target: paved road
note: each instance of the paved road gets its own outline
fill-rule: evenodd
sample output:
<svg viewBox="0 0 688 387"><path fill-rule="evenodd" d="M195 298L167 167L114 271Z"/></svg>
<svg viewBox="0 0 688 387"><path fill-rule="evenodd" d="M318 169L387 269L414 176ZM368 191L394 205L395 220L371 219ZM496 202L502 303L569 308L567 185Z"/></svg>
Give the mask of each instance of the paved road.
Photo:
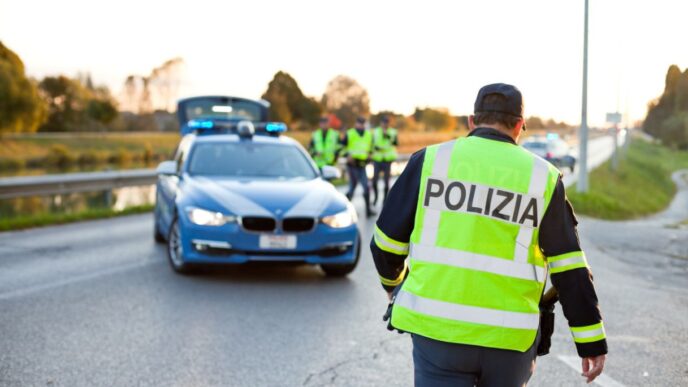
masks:
<svg viewBox="0 0 688 387"><path fill-rule="evenodd" d="M177 276L168 269L163 248L151 241L152 215L134 216L0 234L0 386L121 386L208 386L409 386L412 380L409 336L387 333L380 319L386 302L367 249L357 270L346 279L326 279L317 268L285 266L246 266L218 269L193 277ZM607 376L599 385L685 385L688 381L688 354L686 350L688 289L685 261L661 255L662 247L652 248L652 241L646 241L649 252L630 259L600 236L619 228L618 224L582 219L581 236L596 277L612 348ZM578 362L563 319L559 317L552 355L540 359L532 386L583 385L577 371L567 364ZM368 241L373 221L361 221L360 228ZM676 235L682 229L665 229ZM624 238L612 241L623 246ZM649 273L640 269L651 266Z"/></svg>

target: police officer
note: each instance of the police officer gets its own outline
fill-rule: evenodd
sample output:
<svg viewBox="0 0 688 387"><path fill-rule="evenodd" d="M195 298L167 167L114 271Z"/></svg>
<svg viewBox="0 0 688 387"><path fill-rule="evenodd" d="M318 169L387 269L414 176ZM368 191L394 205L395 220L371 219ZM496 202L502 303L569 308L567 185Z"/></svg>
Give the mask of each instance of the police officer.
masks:
<svg viewBox="0 0 688 387"><path fill-rule="evenodd" d="M378 198L378 179L382 173L384 182L384 198L386 199L389 190L389 186L392 162L396 160L397 156L396 146L398 145L398 139L397 130L389 127L389 119L386 115L381 118L380 126L374 129L373 136L374 151L372 157L374 165L374 170L372 182L373 194L373 205L377 204Z"/></svg>
<svg viewBox="0 0 688 387"><path fill-rule="evenodd" d="M411 333L413 345L414 374L416 386L521 386L527 383L534 369L539 330L539 305L548 271L560 298L582 365L583 376L590 382L602 372L607 352L605 333L589 266L579 243L575 216L566 195L559 171L549 163L518 146L517 141L524 127L522 96L516 87L505 84L490 84L479 90L473 115L469 119L470 133L467 137L428 147L414 154L407 167L392 188L375 227L371 248L381 282L393 303L391 323L394 328Z"/></svg>
<svg viewBox="0 0 688 387"><path fill-rule="evenodd" d="M362 185L366 209L366 216L371 217L377 213L371 209L370 200L369 183L366 171L366 167L371 158L373 150L373 136L370 130L365 127L366 121L366 117L357 117L355 127L348 130L342 140L342 144L344 151L347 156L347 167L349 175L349 189L346 195L349 200L352 199L355 189L358 183Z"/></svg>
<svg viewBox="0 0 688 387"><path fill-rule="evenodd" d="M319 168L321 168L326 165L335 165L340 148L339 132L336 130L329 127L329 119L326 115L320 118L319 124L319 128L314 131L309 146L309 152Z"/></svg>

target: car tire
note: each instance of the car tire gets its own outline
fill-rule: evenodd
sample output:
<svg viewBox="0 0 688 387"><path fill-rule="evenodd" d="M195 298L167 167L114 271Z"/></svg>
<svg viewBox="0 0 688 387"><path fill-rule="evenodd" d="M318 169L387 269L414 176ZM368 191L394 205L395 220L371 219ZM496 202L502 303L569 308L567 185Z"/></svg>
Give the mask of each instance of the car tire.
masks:
<svg viewBox="0 0 688 387"><path fill-rule="evenodd" d="M361 250L361 241L360 236L357 238L356 245L355 259L352 263L344 264L320 264L321 268L325 274L329 277L342 277L347 275L351 273L356 267L359 261Z"/></svg>
<svg viewBox="0 0 688 387"><path fill-rule="evenodd" d="M175 217L170 227L167 240L167 255L169 263L173 271L180 274L192 274L194 270L191 264L184 262L182 253L181 238L178 221Z"/></svg>
<svg viewBox="0 0 688 387"><path fill-rule="evenodd" d="M157 220L154 220L154 239L156 243L164 243L167 241L166 240L163 234L160 232Z"/></svg>

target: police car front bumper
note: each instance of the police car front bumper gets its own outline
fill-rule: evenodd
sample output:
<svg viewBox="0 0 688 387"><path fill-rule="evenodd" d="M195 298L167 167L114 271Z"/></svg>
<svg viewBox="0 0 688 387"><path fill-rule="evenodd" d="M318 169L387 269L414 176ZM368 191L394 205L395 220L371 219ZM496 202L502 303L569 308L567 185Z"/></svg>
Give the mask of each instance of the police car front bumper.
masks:
<svg viewBox="0 0 688 387"><path fill-rule="evenodd" d="M308 264L341 264L352 263L356 258L356 251L358 240L358 231L355 225L347 228L335 229L319 223L311 232L288 234L276 234L268 233L263 235L289 235L296 238L296 247L289 249L268 249L260 247L260 233L248 232L235 224L218 227L199 226L189 223L182 228L182 245L184 261L190 263L213 264L239 264L255 261L288 262L300 262Z"/></svg>

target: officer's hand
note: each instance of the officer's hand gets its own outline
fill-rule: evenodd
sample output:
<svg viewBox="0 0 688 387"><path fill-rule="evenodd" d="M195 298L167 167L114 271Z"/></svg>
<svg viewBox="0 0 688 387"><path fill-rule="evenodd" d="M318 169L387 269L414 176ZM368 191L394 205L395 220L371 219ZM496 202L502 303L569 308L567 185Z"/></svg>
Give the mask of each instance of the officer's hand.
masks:
<svg viewBox="0 0 688 387"><path fill-rule="evenodd" d="M391 292L387 292L388 300L390 302L392 301L393 293Z"/></svg>
<svg viewBox="0 0 688 387"><path fill-rule="evenodd" d="M602 355L594 357L587 357L582 359L582 376L586 377L586 382L590 383L598 376L603 372L604 364L606 359L606 355Z"/></svg>

